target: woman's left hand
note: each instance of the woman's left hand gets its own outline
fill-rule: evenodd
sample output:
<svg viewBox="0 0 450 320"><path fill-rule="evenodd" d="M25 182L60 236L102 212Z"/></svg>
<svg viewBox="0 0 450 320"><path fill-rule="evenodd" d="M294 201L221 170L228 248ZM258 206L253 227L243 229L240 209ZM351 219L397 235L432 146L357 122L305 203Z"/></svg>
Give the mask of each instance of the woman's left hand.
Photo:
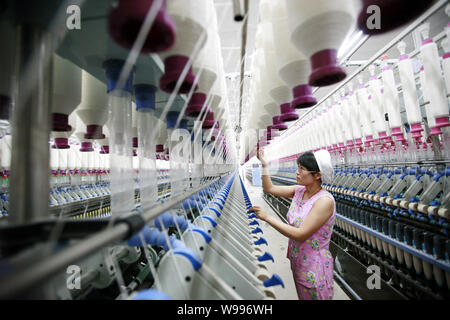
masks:
<svg viewBox="0 0 450 320"><path fill-rule="evenodd" d="M257 206L254 206L249 209L252 210L253 210L256 216L260 219L264 221L266 221L266 220L270 215L266 210L261 207Z"/></svg>

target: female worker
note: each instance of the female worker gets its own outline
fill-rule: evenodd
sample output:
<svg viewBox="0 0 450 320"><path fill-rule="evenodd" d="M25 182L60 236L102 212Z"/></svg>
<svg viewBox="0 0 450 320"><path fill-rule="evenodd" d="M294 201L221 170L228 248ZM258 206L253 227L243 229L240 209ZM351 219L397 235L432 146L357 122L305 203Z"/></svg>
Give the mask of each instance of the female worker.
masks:
<svg viewBox="0 0 450 320"><path fill-rule="evenodd" d="M297 186L276 186L272 184L263 151L259 149L257 156L263 166L262 177L264 191L276 196L293 198L288 214L288 225L275 218L262 208L257 206L251 207L260 220L265 221L282 234L289 238L287 256L290 260L296 288L299 299L304 300L324 300L333 298L333 257L328 249L335 217L335 201L332 195L322 188L320 184L331 182L333 171L330 155L325 149L314 153L308 152L301 155L297 160L298 169L296 173Z"/></svg>

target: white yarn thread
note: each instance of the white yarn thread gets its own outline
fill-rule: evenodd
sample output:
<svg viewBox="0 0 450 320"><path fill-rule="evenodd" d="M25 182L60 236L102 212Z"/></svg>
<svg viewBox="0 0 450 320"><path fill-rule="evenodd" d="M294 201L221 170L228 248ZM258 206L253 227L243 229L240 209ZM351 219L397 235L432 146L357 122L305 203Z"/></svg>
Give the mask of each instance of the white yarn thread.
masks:
<svg viewBox="0 0 450 320"><path fill-rule="evenodd" d="M402 85L402 89L404 101L408 122L410 124L421 123L422 119L416 87L412 64L410 59L406 58L398 63L398 67L400 80ZM401 50L401 54L404 54L404 49L403 44L399 43L399 50Z"/></svg>

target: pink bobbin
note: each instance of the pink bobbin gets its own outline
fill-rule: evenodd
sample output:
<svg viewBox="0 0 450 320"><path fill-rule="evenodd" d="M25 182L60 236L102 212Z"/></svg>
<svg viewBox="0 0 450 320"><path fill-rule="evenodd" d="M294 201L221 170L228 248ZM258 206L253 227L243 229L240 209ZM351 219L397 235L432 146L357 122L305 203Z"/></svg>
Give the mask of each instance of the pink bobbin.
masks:
<svg viewBox="0 0 450 320"><path fill-rule="evenodd" d="M312 87L306 84L303 84L293 88L293 99L290 105L292 109L293 108L298 109L308 108L314 106L317 102L316 98L312 95Z"/></svg>
<svg viewBox="0 0 450 320"><path fill-rule="evenodd" d="M284 122L288 122L297 120L299 117L298 115L292 107L291 109L291 104L287 103L280 105L281 114L282 113L280 116L280 121Z"/></svg>
<svg viewBox="0 0 450 320"><path fill-rule="evenodd" d="M164 152L164 145L160 144L156 145L156 152L160 153L163 152Z"/></svg>
<svg viewBox="0 0 450 320"><path fill-rule="evenodd" d="M386 139L388 137L386 133L387 132L379 132L378 134L378 138L381 139Z"/></svg>
<svg viewBox="0 0 450 320"><path fill-rule="evenodd" d="M189 102L185 112L186 116L191 117L198 117L202 110L206 101L207 96L203 93L194 93L191 98Z"/></svg>
<svg viewBox="0 0 450 320"><path fill-rule="evenodd" d="M402 129L399 127L395 127L397 128L392 128L391 131L392 136L396 137L396 141L405 141L405 139L403 135Z"/></svg>
<svg viewBox="0 0 450 320"><path fill-rule="evenodd" d="M448 116L443 116L445 117L441 117L435 118L436 123L436 127L442 128L450 125L449 118Z"/></svg>
<svg viewBox="0 0 450 320"><path fill-rule="evenodd" d="M352 148L354 147L354 143L353 140L348 140L346 143L347 147Z"/></svg>
<svg viewBox="0 0 450 320"><path fill-rule="evenodd" d="M86 128L86 132L84 136L85 139L104 139L105 137L105 136L102 131L102 126L100 125L87 125Z"/></svg>
<svg viewBox="0 0 450 320"><path fill-rule="evenodd" d="M52 148L55 149L69 149L70 147L70 145L68 143L68 138L55 138L54 141L54 145L52 145Z"/></svg>
<svg viewBox="0 0 450 320"><path fill-rule="evenodd" d="M282 130L286 130L288 129L287 125L281 122L280 120L280 116L275 116L272 118L273 122L273 129L276 129L282 131Z"/></svg>
<svg viewBox="0 0 450 320"><path fill-rule="evenodd" d="M346 77L346 73L344 69L339 65L337 55L337 51L334 49L326 49L315 53L310 57L311 65L311 73L309 77L309 85L317 87L328 86L339 82Z"/></svg>
<svg viewBox="0 0 450 320"><path fill-rule="evenodd" d="M413 138L417 139L422 137L422 135L421 133L423 130L421 123L415 123L410 125L410 131L412 135Z"/></svg>
<svg viewBox="0 0 450 320"><path fill-rule="evenodd" d="M108 23L108 30L112 37L118 44L127 49L131 49L136 41L139 33L148 13L155 2L154 0L136 0L132 1L124 0L119 0L117 6L109 12ZM164 0L156 15L155 19L142 45L141 52L146 53L154 53L164 51L172 47L175 42L176 33L175 24L166 10L166 1Z"/></svg>
<svg viewBox="0 0 450 320"><path fill-rule="evenodd" d="M208 112L202 126L202 129L209 129L213 128L214 124L214 112L210 111L208 111Z"/></svg>
<svg viewBox="0 0 450 320"><path fill-rule="evenodd" d="M82 142L81 145L81 147L79 151L82 152L91 152L95 150L92 147L92 142Z"/></svg>

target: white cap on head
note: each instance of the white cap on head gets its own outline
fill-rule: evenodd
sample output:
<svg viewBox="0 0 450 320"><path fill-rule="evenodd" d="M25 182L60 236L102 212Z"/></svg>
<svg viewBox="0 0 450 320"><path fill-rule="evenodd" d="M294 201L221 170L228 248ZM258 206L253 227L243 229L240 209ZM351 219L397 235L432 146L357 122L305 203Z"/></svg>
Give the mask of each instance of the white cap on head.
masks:
<svg viewBox="0 0 450 320"><path fill-rule="evenodd" d="M313 153L317 163L320 171L322 175L322 182L326 184L328 184L332 182L333 178L333 174L334 172L330 153L326 150L323 150L323 149Z"/></svg>

